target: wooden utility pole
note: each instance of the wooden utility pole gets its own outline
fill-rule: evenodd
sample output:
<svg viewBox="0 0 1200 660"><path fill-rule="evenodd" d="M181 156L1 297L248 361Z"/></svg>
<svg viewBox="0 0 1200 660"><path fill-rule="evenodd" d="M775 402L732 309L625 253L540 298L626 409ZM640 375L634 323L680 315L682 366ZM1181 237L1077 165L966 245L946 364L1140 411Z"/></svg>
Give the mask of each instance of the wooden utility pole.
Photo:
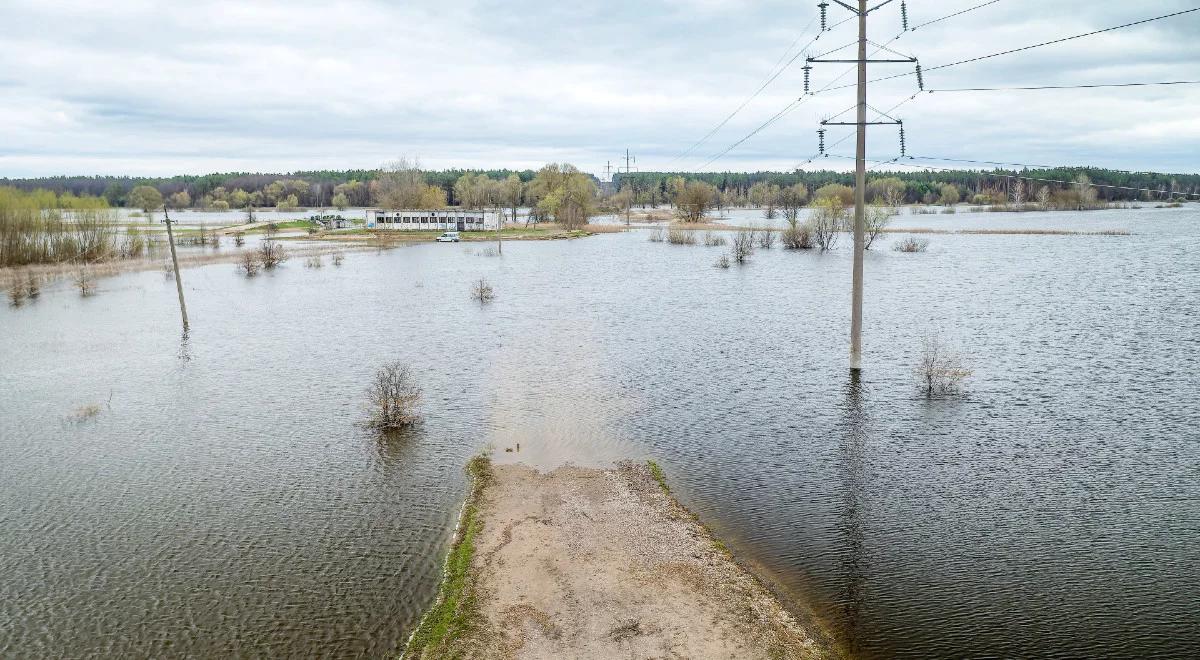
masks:
<svg viewBox="0 0 1200 660"><path fill-rule="evenodd" d="M167 226L167 230L177 292L182 320L183 329L185 336L189 331L189 322L185 302L183 290L173 234L172 224L167 207L164 204L164 218Z"/></svg>
<svg viewBox="0 0 1200 660"><path fill-rule="evenodd" d="M867 64L872 63L916 62L916 58L867 60L867 17L871 13L894 0L884 0L868 10L867 0L858 0L857 8L839 0L833 1L857 15L859 31L857 59L853 60L807 58L808 65L816 62L857 64L858 81L857 86L857 119L854 123L857 133L854 226L854 241L850 351L850 370L857 373L862 367L862 333L864 285L865 237L866 141L866 126L874 124L893 124L902 125L899 120L867 122ZM844 122L821 121L822 126L833 125L848 125ZM822 14L827 3L822 3Z"/></svg>

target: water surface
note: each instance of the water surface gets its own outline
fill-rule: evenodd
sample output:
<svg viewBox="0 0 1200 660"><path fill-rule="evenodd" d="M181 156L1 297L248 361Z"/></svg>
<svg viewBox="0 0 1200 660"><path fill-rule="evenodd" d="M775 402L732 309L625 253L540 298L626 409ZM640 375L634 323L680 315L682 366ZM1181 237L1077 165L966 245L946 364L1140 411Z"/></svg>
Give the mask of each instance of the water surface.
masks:
<svg viewBox="0 0 1200 660"><path fill-rule="evenodd" d="M224 263L184 271L193 333L181 342L173 282L153 272L101 280L99 294L84 300L67 287L47 290L38 301L0 313L0 657L387 656L397 650L434 593L446 542L465 487L462 465L483 448L541 466L651 458L662 462L677 493L736 548L831 628L842 646L859 657L1066 656L1187 657L1200 652L1200 409L1195 405L1200 365L1200 210L1186 209L1044 214L1039 226L1080 230L1129 229L1134 236L934 236L926 254L895 254L890 235L867 256L866 371L852 383L845 368L850 259L846 238L834 253L759 251L749 265L724 271L711 267L722 249L649 243L645 231L572 241L506 242L503 257L484 257L482 244L428 245L348 255L342 268L305 269L299 262L249 280ZM425 391L423 425L411 433L380 438L362 430L363 388L375 366L395 358L413 365ZM915 388L911 372L922 336L935 331L960 349L976 374L966 397L927 400ZM1032 215L960 214L899 219L912 227L1000 227L1036 221ZM499 298L486 307L469 300L470 283L481 276L493 282ZM99 405L94 418L73 420L77 408Z"/></svg>

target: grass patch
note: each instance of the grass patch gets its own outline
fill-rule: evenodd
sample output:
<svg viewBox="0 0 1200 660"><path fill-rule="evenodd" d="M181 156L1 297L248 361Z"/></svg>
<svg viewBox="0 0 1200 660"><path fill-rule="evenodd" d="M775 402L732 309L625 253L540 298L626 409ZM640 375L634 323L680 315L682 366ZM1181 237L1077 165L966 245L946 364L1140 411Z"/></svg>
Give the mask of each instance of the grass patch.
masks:
<svg viewBox="0 0 1200 660"><path fill-rule="evenodd" d="M468 634L481 622L478 599L471 570L476 548L476 539L482 528L479 505L483 490L492 478L490 457L478 456L470 461L467 468L472 480L471 490L464 505L455 537L446 560L443 579L439 594L433 606L425 615L406 645L401 657L410 659L456 657L454 643Z"/></svg>
<svg viewBox="0 0 1200 660"><path fill-rule="evenodd" d="M654 460L648 460L647 465L653 477L660 487L665 493L670 493L670 489L666 481L665 475L661 467Z"/></svg>
<svg viewBox="0 0 1200 660"><path fill-rule="evenodd" d="M244 229L245 233L265 233L268 229L268 225L274 224L277 230L281 231L299 229L305 229L318 226L317 224L306 219L296 220L272 223L260 220L255 226Z"/></svg>

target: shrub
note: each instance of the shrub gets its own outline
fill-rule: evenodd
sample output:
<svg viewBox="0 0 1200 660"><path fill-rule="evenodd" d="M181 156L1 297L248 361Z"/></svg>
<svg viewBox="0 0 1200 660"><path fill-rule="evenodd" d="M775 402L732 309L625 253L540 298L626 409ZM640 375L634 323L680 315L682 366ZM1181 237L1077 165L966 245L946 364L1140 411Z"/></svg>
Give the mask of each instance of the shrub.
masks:
<svg viewBox="0 0 1200 660"><path fill-rule="evenodd" d="M866 210L865 225L865 244L864 249L869 250L879 235L883 233L892 218L897 212L895 207L885 206L872 206Z"/></svg>
<svg viewBox="0 0 1200 660"><path fill-rule="evenodd" d="M277 241L270 239L264 239L260 245L258 251L258 259L264 269L272 269L282 264L287 260L289 256L284 248Z"/></svg>
<svg viewBox="0 0 1200 660"><path fill-rule="evenodd" d="M495 296L494 289L486 279L481 278L472 285L471 296L482 304L485 304L494 300Z"/></svg>
<svg viewBox="0 0 1200 660"><path fill-rule="evenodd" d="M245 245L245 232L239 231L234 233L234 242L236 247L241 247Z"/></svg>
<svg viewBox="0 0 1200 660"><path fill-rule="evenodd" d="M246 276L251 277L257 274L260 268L259 254L253 251L246 251L241 254L240 260L238 267Z"/></svg>
<svg viewBox="0 0 1200 660"><path fill-rule="evenodd" d="M320 255L314 255L309 257L305 261L305 266L308 268L323 268L323 261Z"/></svg>
<svg viewBox="0 0 1200 660"><path fill-rule="evenodd" d="M756 235L758 247L764 249L772 249L775 243L777 237L776 232L770 229L763 229L758 231Z"/></svg>
<svg viewBox="0 0 1200 660"><path fill-rule="evenodd" d="M724 269L728 269L730 266L730 261L728 255L722 254L717 260L714 265L717 268Z"/></svg>
<svg viewBox="0 0 1200 660"><path fill-rule="evenodd" d="M694 232L682 229L670 228L667 233L667 243L675 245L693 245L697 242Z"/></svg>
<svg viewBox="0 0 1200 660"><path fill-rule="evenodd" d="M334 252L331 259L334 266L339 267L343 264L345 257L342 252Z"/></svg>
<svg viewBox="0 0 1200 660"><path fill-rule="evenodd" d="M121 240L118 247L118 254L121 258L130 259L141 257L146 250L148 243L141 230L133 226L129 226Z"/></svg>
<svg viewBox="0 0 1200 660"><path fill-rule="evenodd" d="M731 255L734 261L739 264L743 264L747 262L753 254L754 250L754 232L743 230L736 233L733 242L731 249Z"/></svg>
<svg viewBox="0 0 1200 660"><path fill-rule="evenodd" d="M944 345L937 334L922 338L922 350L915 373L923 392L929 397L936 395L953 394L960 391L965 380L973 373L963 365L959 356Z"/></svg>
<svg viewBox="0 0 1200 660"><path fill-rule="evenodd" d="M86 297L94 294L95 290L95 277L91 270L85 266L75 273L73 281L82 296Z"/></svg>
<svg viewBox="0 0 1200 660"><path fill-rule="evenodd" d="M905 253L916 253L923 252L928 248L929 240L915 237L908 237L893 244L893 250Z"/></svg>
<svg viewBox="0 0 1200 660"><path fill-rule="evenodd" d="M806 225L817 247L822 251L830 250L835 246L838 234L846 225L847 215L845 208L837 197L824 197L818 199L813 212Z"/></svg>
<svg viewBox="0 0 1200 660"><path fill-rule="evenodd" d="M650 233L648 241L652 242L664 242L663 233L661 229L655 229Z"/></svg>
<svg viewBox="0 0 1200 660"><path fill-rule="evenodd" d="M705 233L704 241L704 245L708 247L724 246L727 242L725 238L710 231Z"/></svg>
<svg viewBox="0 0 1200 660"><path fill-rule="evenodd" d="M784 248L793 250L802 249L812 249L814 246L811 233L807 225L800 225L793 223L782 231L781 240Z"/></svg>
<svg viewBox="0 0 1200 660"><path fill-rule="evenodd" d="M422 395L421 389L417 386L409 368L401 362L391 362L382 366L376 373L368 390L368 398L372 408L372 416L368 423L370 427L380 430L392 430L410 427L420 420L417 408Z"/></svg>

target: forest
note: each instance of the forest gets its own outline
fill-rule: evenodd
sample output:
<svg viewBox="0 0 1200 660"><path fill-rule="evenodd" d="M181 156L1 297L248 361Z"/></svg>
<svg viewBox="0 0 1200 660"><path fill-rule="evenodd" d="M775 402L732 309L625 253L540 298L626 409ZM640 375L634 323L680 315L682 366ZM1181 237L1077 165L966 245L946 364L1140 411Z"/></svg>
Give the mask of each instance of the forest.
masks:
<svg viewBox="0 0 1200 660"><path fill-rule="evenodd" d="M0 184L26 191L45 190L61 195L103 197L111 207L133 206L130 194L136 187L153 186L173 208L201 208L222 210L249 206L287 208L324 207L360 207L386 204L386 186L380 184L399 169L414 167L406 162L374 169L303 171L280 174L239 172L147 178L124 176L61 176L34 178L0 179ZM1078 187L1076 183L1053 183L1088 181L1097 202L1150 201L1200 195L1200 175L1144 173L1083 167L1062 169L878 171L869 173L869 182L888 180L890 189L904 187L892 201L907 204L969 202L988 205L1013 200L1015 193L1033 201L1039 193L1051 197ZM638 172L617 174L607 192L627 191L632 205L649 206L673 203L675 181L707 183L717 189L717 206L759 205L752 190L791 188L801 184L810 191L831 184L854 186L853 173L830 170L815 171L690 173L686 172ZM424 180L435 193L428 201L440 204L463 205L462 185L456 186L465 176L503 181L516 177L524 186L533 182L539 172L532 170L493 169L489 170L452 169L436 171L422 170ZM953 186L958 199L946 199L947 185Z"/></svg>

